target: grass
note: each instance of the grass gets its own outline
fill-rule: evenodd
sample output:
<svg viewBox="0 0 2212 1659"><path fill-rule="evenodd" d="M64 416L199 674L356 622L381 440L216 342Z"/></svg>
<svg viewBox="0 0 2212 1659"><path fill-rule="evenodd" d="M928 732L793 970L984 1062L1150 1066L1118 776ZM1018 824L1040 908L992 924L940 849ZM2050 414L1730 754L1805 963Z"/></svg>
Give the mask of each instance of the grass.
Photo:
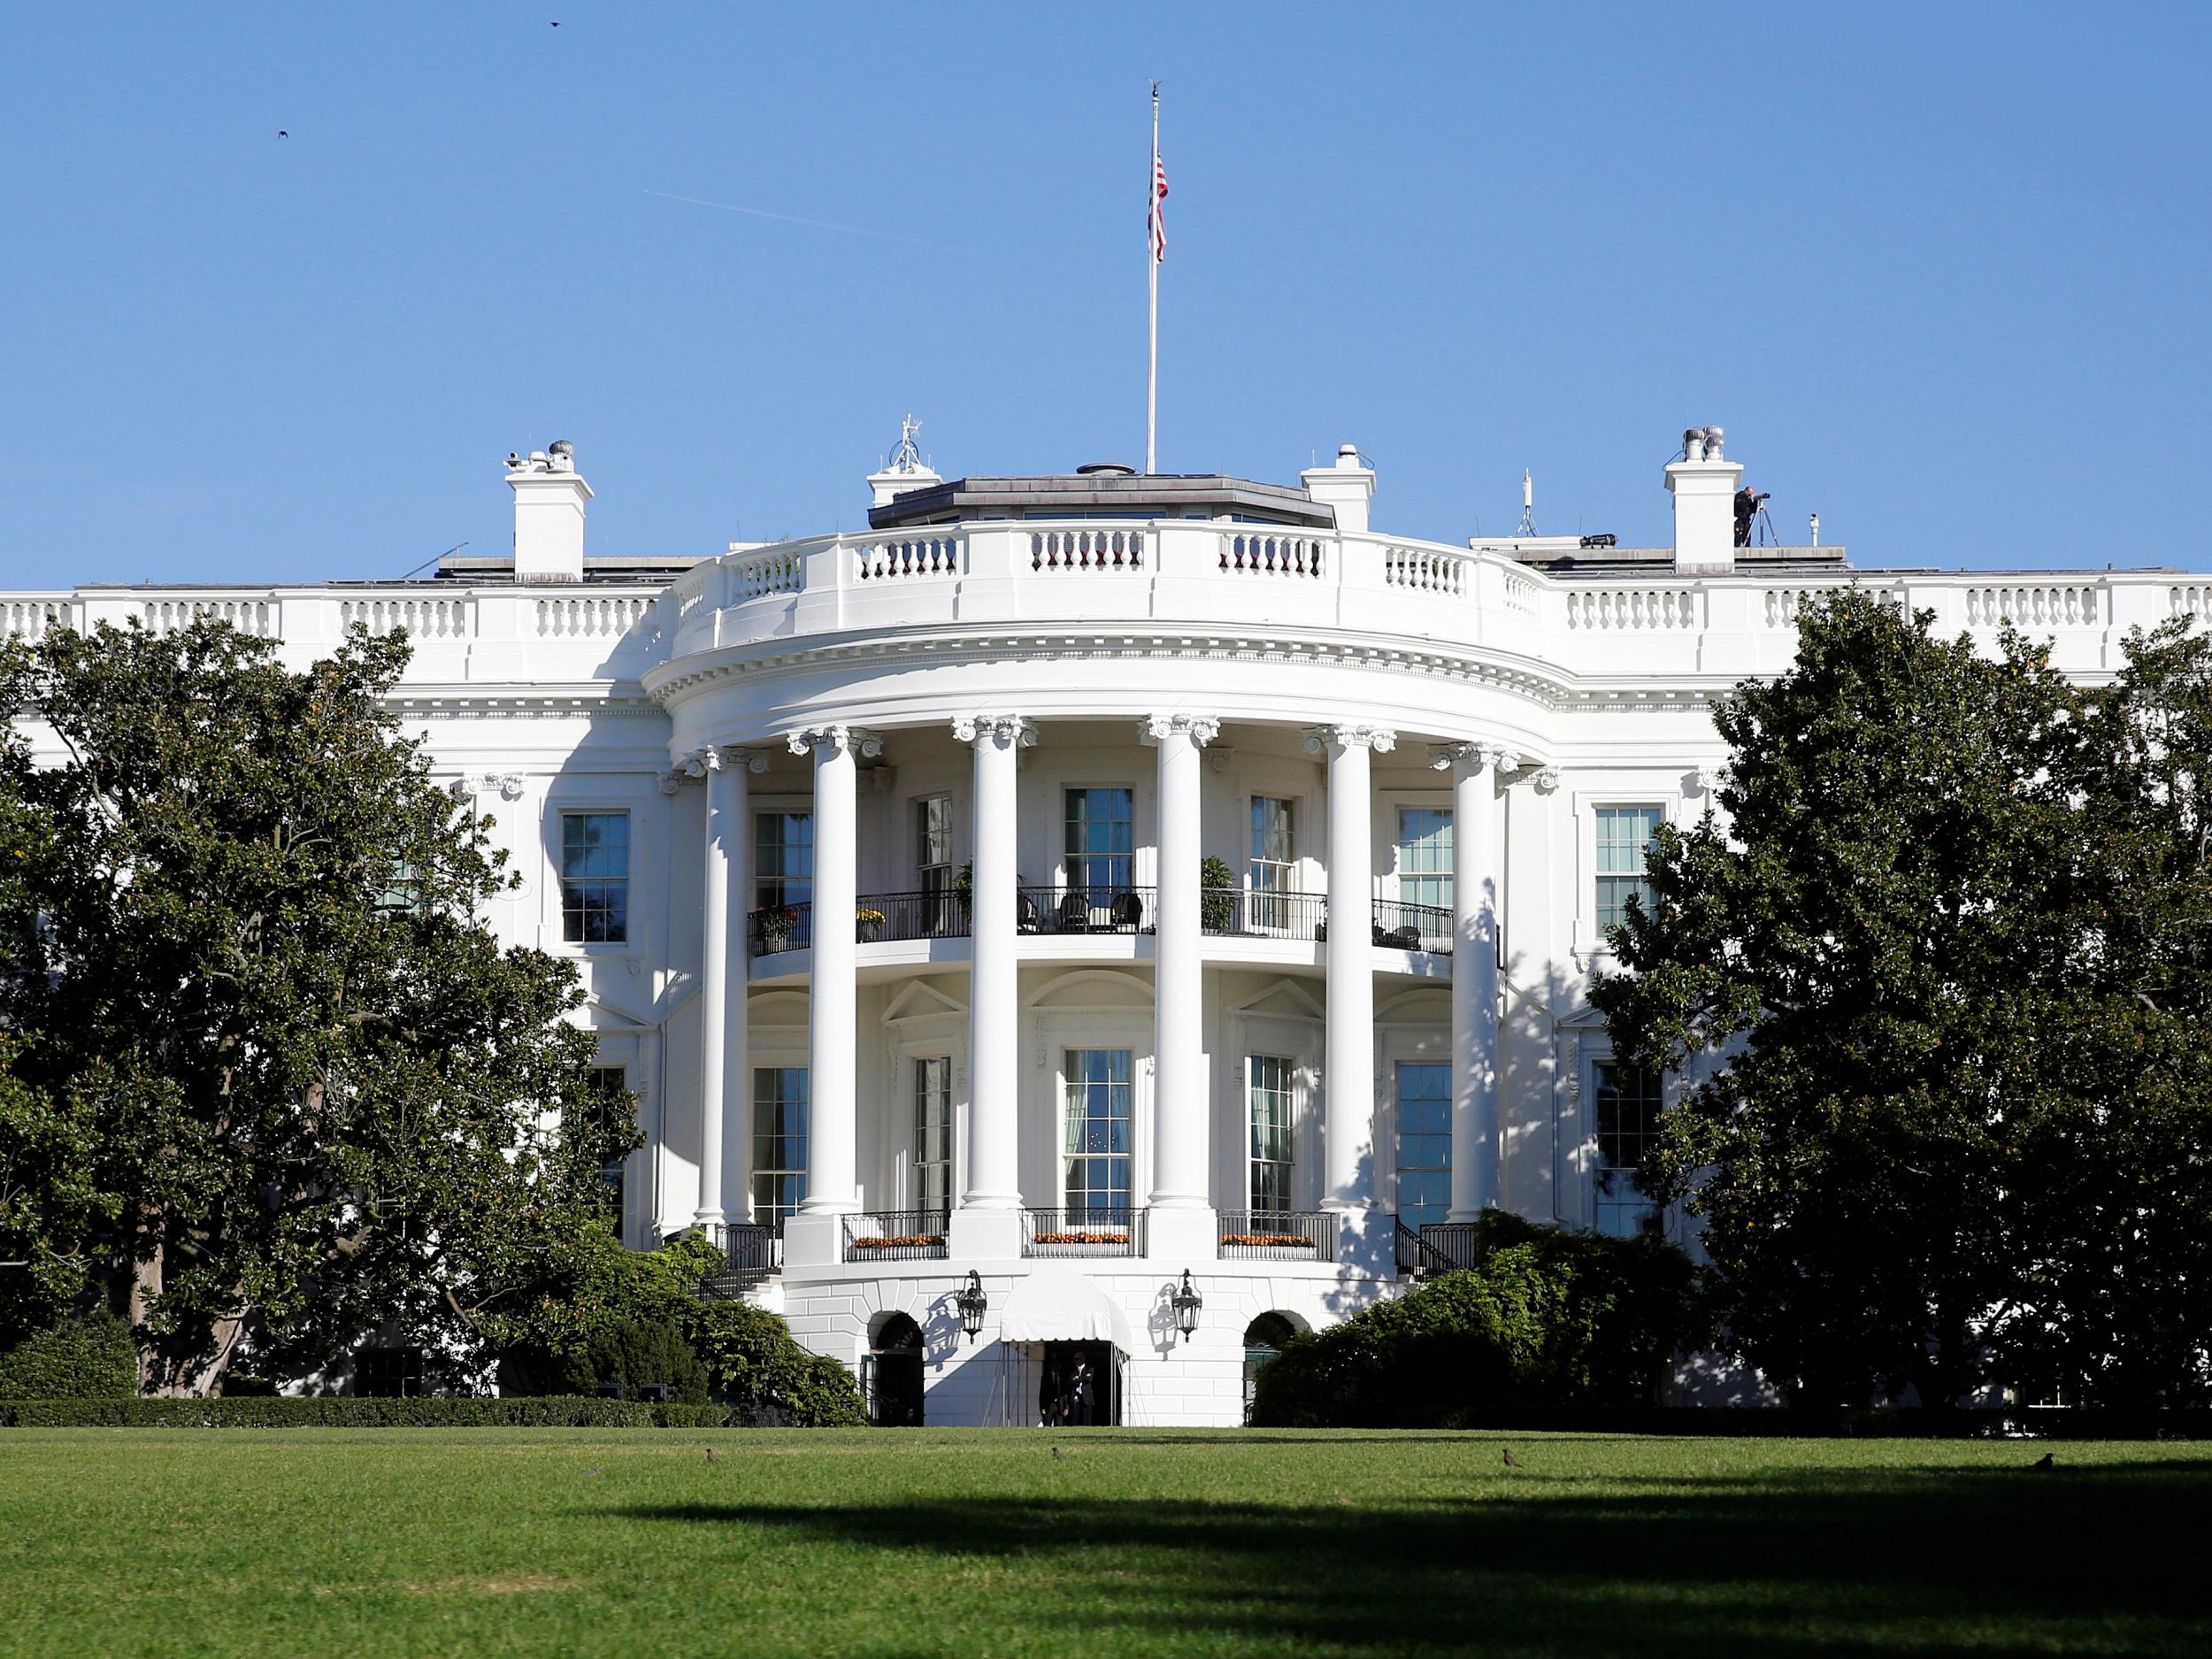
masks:
<svg viewBox="0 0 2212 1659"><path fill-rule="evenodd" d="M0 1431L0 1655L549 1656L1113 1655L2202 1655L2212 1651L2212 1450L2138 1444L2059 1446L2054 1471L2027 1469L2043 1448L1999 1443L1165 1432L142 1431Z"/></svg>

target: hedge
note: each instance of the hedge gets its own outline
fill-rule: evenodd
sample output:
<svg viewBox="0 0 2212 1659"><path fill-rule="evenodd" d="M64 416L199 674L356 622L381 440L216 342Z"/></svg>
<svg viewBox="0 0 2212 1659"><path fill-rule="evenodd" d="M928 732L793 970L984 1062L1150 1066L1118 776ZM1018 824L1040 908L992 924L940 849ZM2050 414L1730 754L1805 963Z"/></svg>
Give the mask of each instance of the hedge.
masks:
<svg viewBox="0 0 2212 1659"><path fill-rule="evenodd" d="M111 1316L98 1314L64 1319L48 1329L35 1332L0 1356L0 1402L18 1400L44 1402L93 1399L131 1399L138 1390L137 1355L127 1322Z"/></svg>
<svg viewBox="0 0 2212 1659"><path fill-rule="evenodd" d="M0 1427L351 1428L526 1427L710 1428L756 1426L764 1419L748 1408L672 1404L577 1396L513 1397L228 1397L0 1402Z"/></svg>

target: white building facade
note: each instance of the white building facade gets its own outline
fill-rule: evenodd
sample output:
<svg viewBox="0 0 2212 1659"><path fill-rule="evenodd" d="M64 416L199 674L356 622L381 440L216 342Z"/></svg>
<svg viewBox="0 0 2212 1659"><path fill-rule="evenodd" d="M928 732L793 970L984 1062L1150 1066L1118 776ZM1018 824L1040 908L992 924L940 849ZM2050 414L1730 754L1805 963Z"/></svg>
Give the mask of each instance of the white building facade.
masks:
<svg viewBox="0 0 2212 1659"><path fill-rule="evenodd" d="M584 484L568 447L511 461L515 558L449 562L431 581L269 589L84 588L0 596L10 634L133 618L158 629L212 611L306 664L357 625L404 628L417 649L396 702L460 796L489 815L523 884L486 918L501 936L575 960L604 1063L635 1095L647 1142L619 1172L626 1239L639 1248L697 1226L728 1245L726 1290L778 1310L804 1345L856 1367L882 1421L1025 1425L1067 1403L1080 1363L1091 1418L1159 1425L1239 1422L1249 1371L1289 1331L1333 1323L1463 1251L1463 1225L1485 1206L1616 1233L1660 1224L1625 1179L1673 1083L1617 1068L1584 996L1656 823L1694 820L1724 759L1709 703L1741 678L1786 668L1805 597L1848 581L1985 639L2008 620L2054 641L2057 665L2087 680L2112 671L2128 630L2212 606L2212 583L2168 572L1853 573L1838 549L1733 547L1729 504L1742 472L1704 428L1669 468L1676 545L1646 551L1535 537L1455 548L1371 531L1374 477L1350 448L1293 487L1102 469L1040 478L940 480L910 449L872 479L871 528L683 562L587 558ZM972 1284L985 1304L971 1340L958 1301Z"/></svg>

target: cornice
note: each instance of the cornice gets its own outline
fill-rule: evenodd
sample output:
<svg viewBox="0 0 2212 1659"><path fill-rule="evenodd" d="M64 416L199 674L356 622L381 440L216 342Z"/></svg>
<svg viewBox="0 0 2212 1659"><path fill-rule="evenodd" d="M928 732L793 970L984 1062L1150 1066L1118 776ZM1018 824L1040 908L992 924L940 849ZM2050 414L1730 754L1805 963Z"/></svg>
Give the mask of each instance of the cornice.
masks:
<svg viewBox="0 0 2212 1659"><path fill-rule="evenodd" d="M634 681L594 685L510 683L502 687L459 685L400 686L384 696L387 706L405 716L496 720L559 718L583 713L596 718L666 718L664 704L641 693Z"/></svg>

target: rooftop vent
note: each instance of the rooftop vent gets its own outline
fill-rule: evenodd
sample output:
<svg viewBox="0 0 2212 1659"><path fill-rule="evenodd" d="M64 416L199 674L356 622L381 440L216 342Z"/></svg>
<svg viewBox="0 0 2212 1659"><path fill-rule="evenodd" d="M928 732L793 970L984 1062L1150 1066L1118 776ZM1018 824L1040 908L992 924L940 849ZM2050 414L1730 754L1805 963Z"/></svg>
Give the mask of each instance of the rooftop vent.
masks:
<svg viewBox="0 0 2212 1659"><path fill-rule="evenodd" d="M1093 463L1078 466L1076 470L1078 476L1109 476L1127 477L1135 475L1135 469L1128 465L1117 463Z"/></svg>

